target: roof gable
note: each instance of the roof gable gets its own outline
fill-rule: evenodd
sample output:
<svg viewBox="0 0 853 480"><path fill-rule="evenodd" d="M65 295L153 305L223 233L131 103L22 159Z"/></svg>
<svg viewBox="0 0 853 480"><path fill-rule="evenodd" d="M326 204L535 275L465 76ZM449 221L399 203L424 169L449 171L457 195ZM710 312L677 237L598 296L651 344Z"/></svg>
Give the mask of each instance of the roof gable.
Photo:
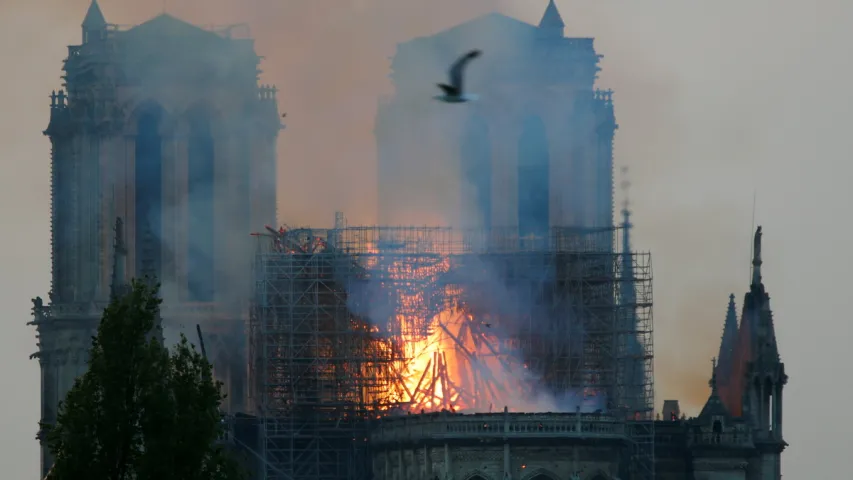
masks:
<svg viewBox="0 0 853 480"><path fill-rule="evenodd" d="M125 37L129 39L146 38L180 38L185 41L188 39L205 42L225 42L226 40L214 32L208 31L172 16L164 13L130 29L123 33Z"/></svg>
<svg viewBox="0 0 853 480"><path fill-rule="evenodd" d="M418 45L427 40L431 45L453 47L463 44L482 42L494 43L495 39L510 38L516 43L525 38L534 39L539 29L535 26L508 16L499 13L493 12L438 32L432 35L413 39L400 44L401 47Z"/></svg>
<svg viewBox="0 0 853 480"><path fill-rule="evenodd" d="M716 416L720 416L729 419L731 416L715 390L709 397L698 417L700 419L707 419Z"/></svg>
<svg viewBox="0 0 853 480"><path fill-rule="evenodd" d="M538 27L522 21L496 12L492 12L436 33L433 37L450 36L464 34L482 33L505 34L524 34L533 35L538 31Z"/></svg>

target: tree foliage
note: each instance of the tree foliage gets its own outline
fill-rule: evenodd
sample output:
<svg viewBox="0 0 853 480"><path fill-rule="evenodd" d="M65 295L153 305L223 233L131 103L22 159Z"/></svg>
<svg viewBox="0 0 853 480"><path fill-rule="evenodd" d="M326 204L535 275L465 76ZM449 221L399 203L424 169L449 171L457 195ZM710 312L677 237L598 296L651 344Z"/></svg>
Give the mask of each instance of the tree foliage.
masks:
<svg viewBox="0 0 853 480"><path fill-rule="evenodd" d="M156 287L134 281L126 294L114 299L105 311L92 344L88 371L77 380L60 407L56 424L43 426L48 430L47 443L56 458L51 478L58 480L173 480L229 480L242 477L236 462L215 443L223 431L219 408L222 399L221 384L213 380L210 365L182 335L179 343L170 351L161 344L159 325L159 300Z"/></svg>

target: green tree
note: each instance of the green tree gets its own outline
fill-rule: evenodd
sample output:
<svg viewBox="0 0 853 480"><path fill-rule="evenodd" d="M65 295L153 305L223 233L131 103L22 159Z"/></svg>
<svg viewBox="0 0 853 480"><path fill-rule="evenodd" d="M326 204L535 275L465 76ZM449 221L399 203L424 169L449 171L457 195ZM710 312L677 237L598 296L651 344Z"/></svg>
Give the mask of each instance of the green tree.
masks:
<svg viewBox="0 0 853 480"><path fill-rule="evenodd" d="M221 384L213 380L210 365L183 336L171 352L160 341L158 288L135 281L124 295L116 297L106 309L91 347L88 372L77 380L60 407L56 424L44 426L48 429L47 442L56 459L50 478L57 480L202 480L229 480L243 477L237 463L216 442L222 432L219 406L222 399Z"/></svg>

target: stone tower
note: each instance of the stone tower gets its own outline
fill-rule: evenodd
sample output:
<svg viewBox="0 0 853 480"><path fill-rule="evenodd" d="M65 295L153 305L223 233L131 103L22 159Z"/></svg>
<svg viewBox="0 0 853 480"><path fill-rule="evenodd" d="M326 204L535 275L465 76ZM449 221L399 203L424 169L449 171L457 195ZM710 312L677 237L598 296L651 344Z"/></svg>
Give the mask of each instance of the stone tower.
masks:
<svg viewBox="0 0 853 480"><path fill-rule="evenodd" d="M42 421L55 422L57 405L85 369L86 352L109 295L113 265L113 219L124 218L127 278L151 277L162 283L164 333L168 341L185 328L188 334L200 323L217 377L227 383L227 410L242 409L246 371L244 321L252 248L248 233L262 224L276 224L276 139L282 127L276 103L276 88L257 85L260 59L250 38L238 35L238 29L204 30L165 14L126 30L107 23L97 1L93 0L82 25L82 44L69 47L64 66L64 89L51 94L50 121L45 133L52 145L51 211L52 275L49 306L34 299L42 380ZM44 471L52 462L43 455Z"/></svg>
<svg viewBox="0 0 853 480"><path fill-rule="evenodd" d="M727 318L720 351L723 357L716 368L716 378L721 379L717 388L722 401L733 416L741 418L747 423L757 453L750 458L745 477L750 480L781 480L781 454L787 445L783 437L783 390L788 380L778 348L770 299L762 280L761 269L762 231L760 225L755 232L753 248L752 277L750 288L744 297L740 325L735 336L731 312L734 308L733 298L730 302L730 312Z"/></svg>
<svg viewBox="0 0 853 480"><path fill-rule="evenodd" d="M395 95L380 103L375 130L379 160L379 216L382 224L444 224L505 229L526 238L542 236L553 226L608 227L614 225L612 143L616 128L611 91L597 90L595 86L601 55L596 54L592 38L564 37L564 22L555 4L550 1L538 26L495 13L484 16L428 37L417 38L399 45L391 64ZM444 81L449 65L461 54L473 48L482 49L483 55L468 66L464 88L480 96L479 100L459 105L448 105L432 100L438 82Z"/></svg>

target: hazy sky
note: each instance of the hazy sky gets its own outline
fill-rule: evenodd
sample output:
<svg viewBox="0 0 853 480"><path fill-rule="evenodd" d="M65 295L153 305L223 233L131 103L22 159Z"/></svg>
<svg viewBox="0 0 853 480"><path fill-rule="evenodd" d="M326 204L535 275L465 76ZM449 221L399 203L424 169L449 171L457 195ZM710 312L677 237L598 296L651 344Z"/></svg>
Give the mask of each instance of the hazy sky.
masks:
<svg viewBox="0 0 853 480"><path fill-rule="evenodd" d="M600 85L614 89L618 130L615 152L617 166L630 165L636 248L654 253L657 402L678 397L689 414L696 414L706 398L711 356L716 355L729 292L737 294L738 308L748 282L753 196L757 192L756 221L764 226L764 280L772 298L780 350L791 380L785 391L785 435L790 445L783 462L784 475L793 479L844 475L851 442L848 430L853 416L847 403L853 393L846 354L853 328L843 315L853 261L848 253L848 228L834 229L851 202L851 121L845 113L853 109L852 3L839 0L714 1L654 0L558 0L570 36L595 36L597 51L604 55ZM280 141L281 215L287 223L331 225L335 209L344 209L351 224L375 221L375 156L372 133L377 95L389 92L387 61L398 41L434 32L494 9L526 21L537 22L548 0L238 0L173 0L168 11L196 24L249 23L264 61L264 81L281 87L280 102L289 124ZM36 349L33 327L27 327L31 297L46 295L49 284L49 143L40 133L48 124L48 93L57 87L66 45L80 43L80 23L89 0L1 0L0 36L5 66L2 78L0 212L6 237L0 253L0 302L7 310L0 345L0 374L6 394L0 397L0 477L30 480L38 476L38 445L34 438L39 414L39 373L37 361L26 360ZM163 10L158 2L101 0L109 23L137 24Z"/></svg>

